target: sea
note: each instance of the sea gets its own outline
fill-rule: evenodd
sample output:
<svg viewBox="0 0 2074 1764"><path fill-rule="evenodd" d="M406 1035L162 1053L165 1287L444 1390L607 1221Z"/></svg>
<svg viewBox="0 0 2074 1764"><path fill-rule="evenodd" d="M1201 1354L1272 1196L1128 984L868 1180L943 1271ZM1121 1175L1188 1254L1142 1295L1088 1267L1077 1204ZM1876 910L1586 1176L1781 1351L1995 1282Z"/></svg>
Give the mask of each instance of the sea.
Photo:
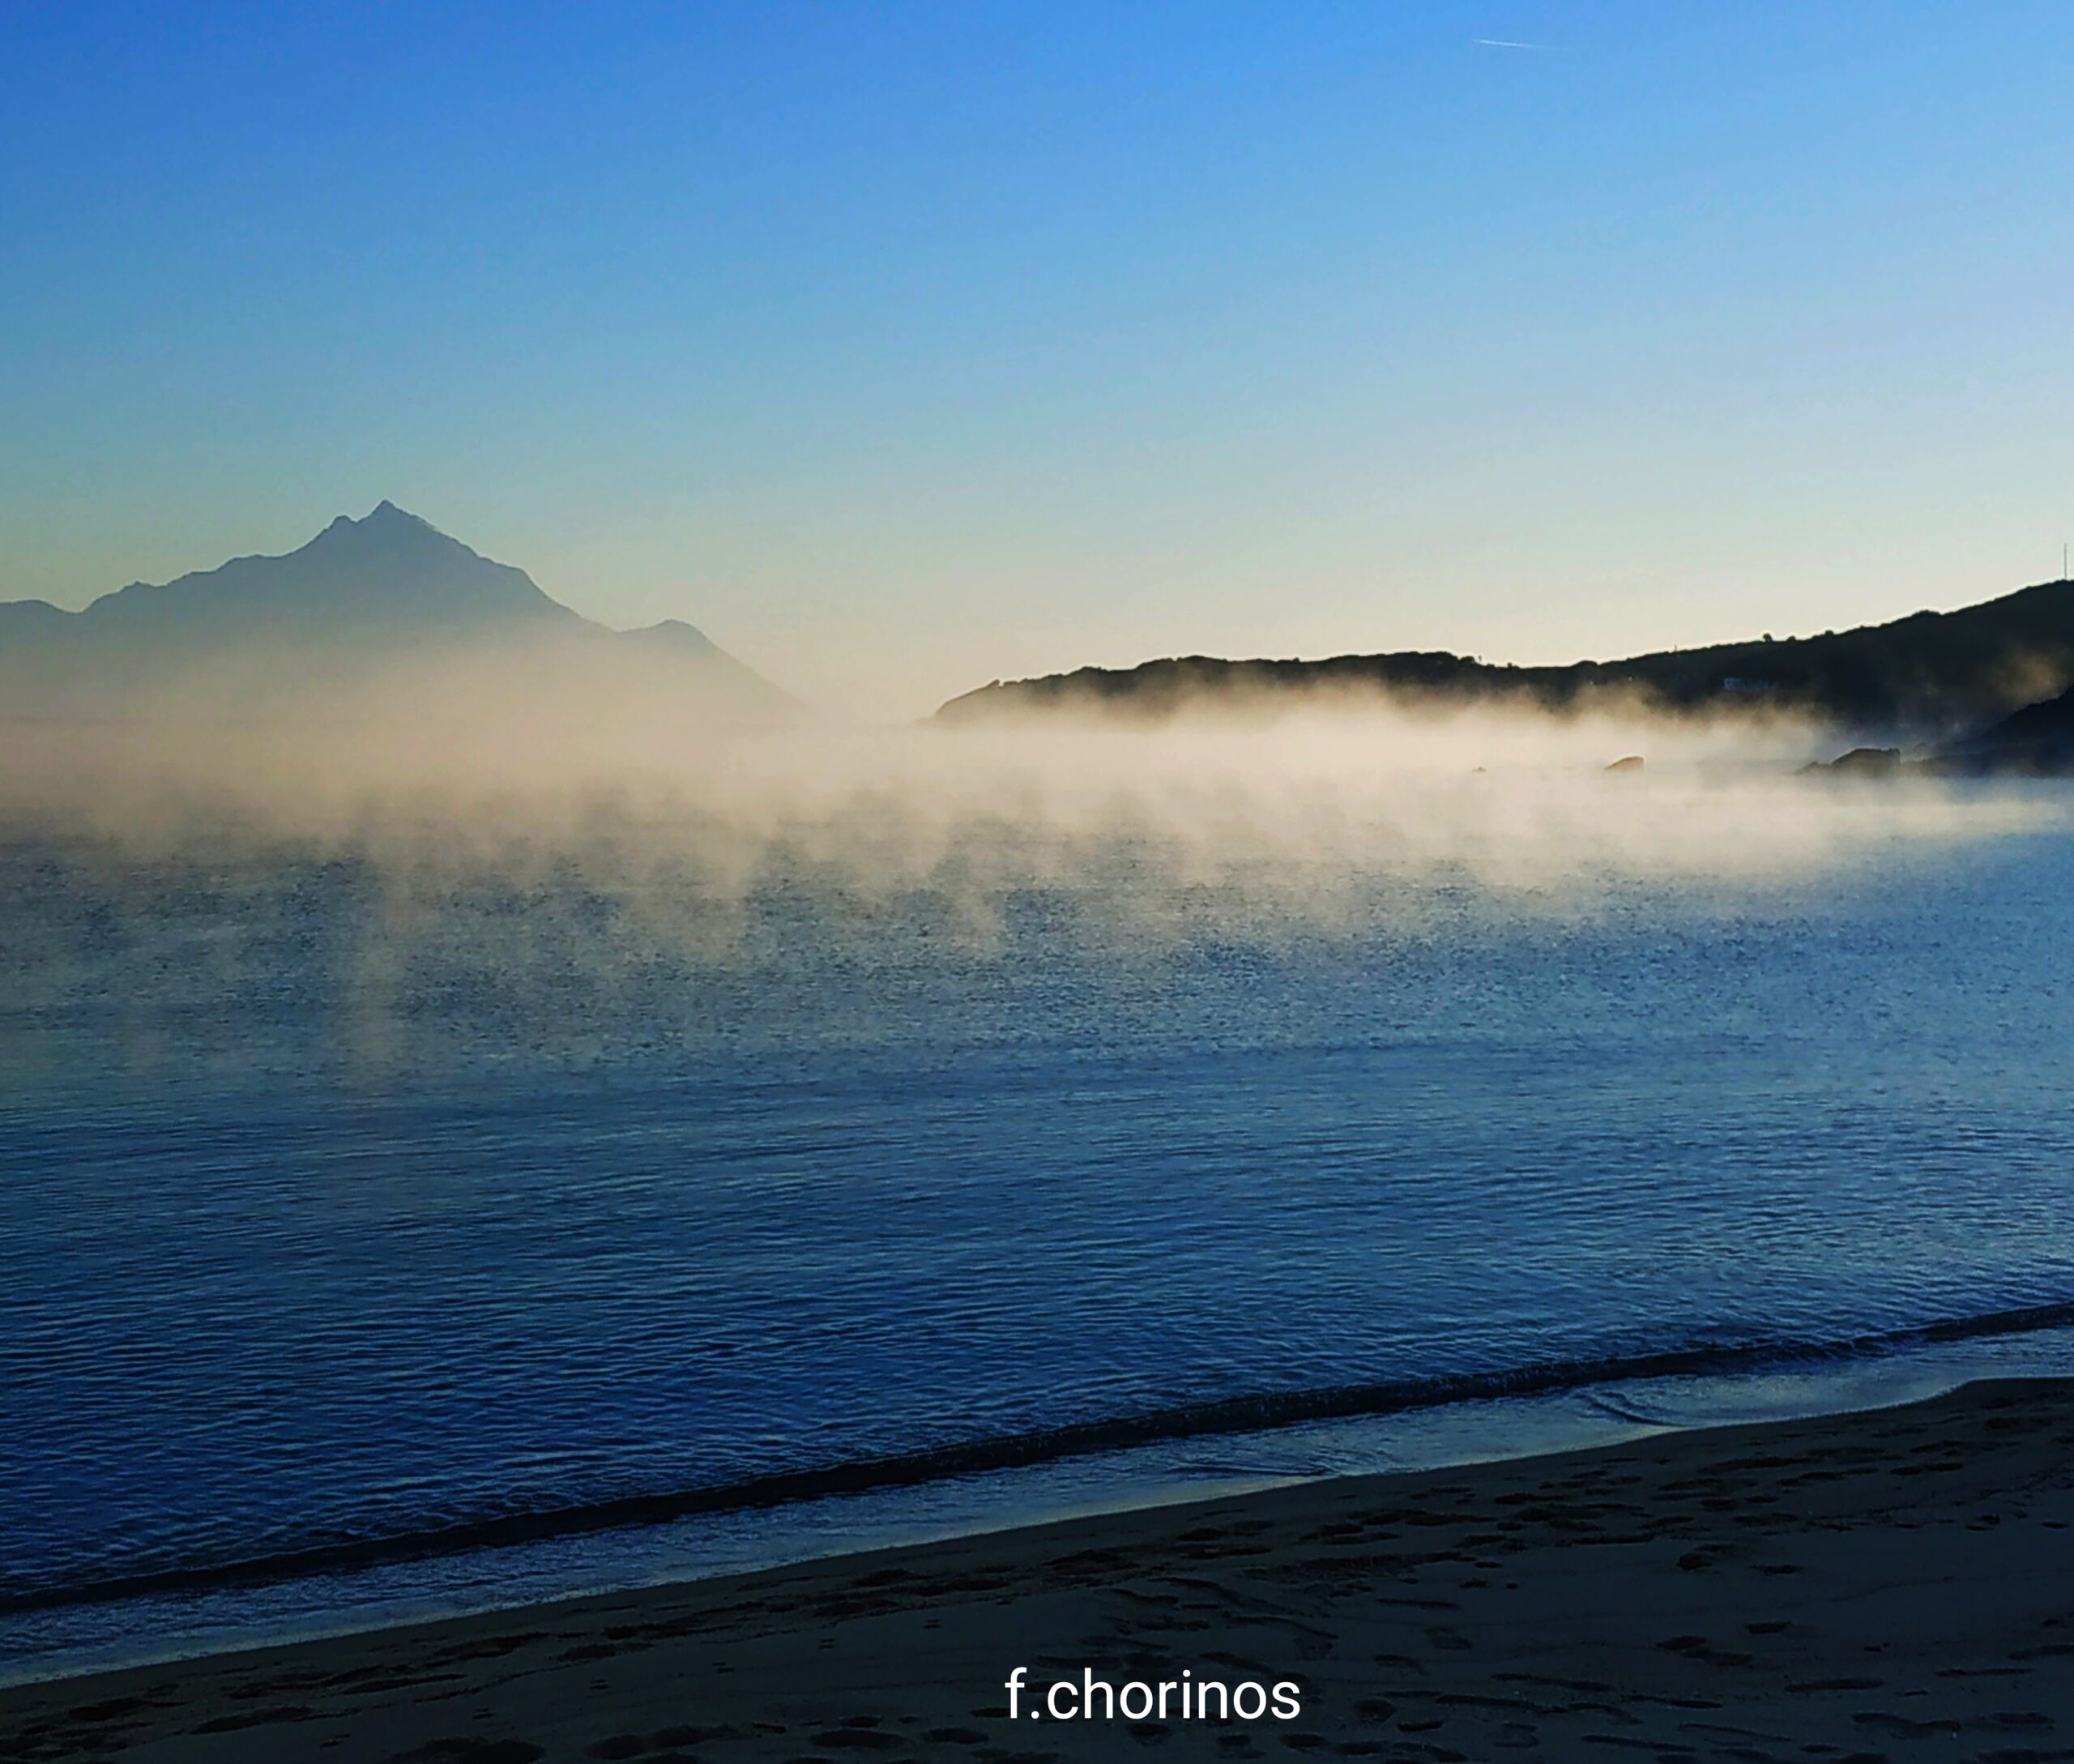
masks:
<svg viewBox="0 0 2074 1764"><path fill-rule="evenodd" d="M2060 787L1767 785L1763 796L1597 779L1556 846L1531 788L1456 835L1291 843L1198 792L1189 822L1107 813L1035 844L1011 806L932 831L882 799L716 848L713 813L602 799L546 826L409 802L311 832L219 814L149 831L38 811L0 824L0 1674L15 1681L790 1561L843 1551L1302 1480L1598 1444L1651 1431L1907 1401L1977 1377L2074 1372L2074 804Z"/></svg>

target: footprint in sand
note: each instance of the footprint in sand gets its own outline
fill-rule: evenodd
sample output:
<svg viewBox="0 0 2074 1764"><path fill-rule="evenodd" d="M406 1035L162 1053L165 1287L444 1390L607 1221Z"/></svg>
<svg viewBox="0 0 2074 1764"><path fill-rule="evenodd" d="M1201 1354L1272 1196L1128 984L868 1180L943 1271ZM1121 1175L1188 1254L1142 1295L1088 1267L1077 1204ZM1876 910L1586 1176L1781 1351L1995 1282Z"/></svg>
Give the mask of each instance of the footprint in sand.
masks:
<svg viewBox="0 0 2074 1764"><path fill-rule="evenodd" d="M867 1728L845 1726L811 1736L813 1745L833 1750L898 1750L904 1742L898 1736Z"/></svg>
<svg viewBox="0 0 2074 1764"><path fill-rule="evenodd" d="M151 1699L134 1696L117 1698L92 1704L77 1706L66 1711L66 1719L78 1723L103 1723L120 1719L126 1716L142 1713L158 1705Z"/></svg>
<svg viewBox="0 0 2074 1764"><path fill-rule="evenodd" d="M1705 1637L1688 1634L1673 1637L1659 1642L1657 1647L1699 1662L1720 1668L1744 1668L1754 1664L1754 1655L1715 1648Z"/></svg>
<svg viewBox="0 0 2074 1764"><path fill-rule="evenodd" d="M225 1732L280 1723L302 1722L314 1718L315 1711L306 1705L284 1705L219 1717L201 1723L193 1731L198 1735Z"/></svg>
<svg viewBox="0 0 2074 1764"><path fill-rule="evenodd" d="M1961 1730L1961 1724L1957 1719L1944 1718L1920 1722L1884 1711L1863 1711L1852 1718L1858 1726L1898 1737L1918 1739L1955 1736Z"/></svg>
<svg viewBox="0 0 2074 1764"><path fill-rule="evenodd" d="M644 1736L630 1733L608 1736L586 1748L586 1756L606 1762L641 1758L644 1764L666 1764L667 1758L684 1757L681 1748L739 1737L739 1731L730 1725L710 1727L676 1726L661 1729ZM783 1728L758 1723L757 1732L782 1735Z"/></svg>

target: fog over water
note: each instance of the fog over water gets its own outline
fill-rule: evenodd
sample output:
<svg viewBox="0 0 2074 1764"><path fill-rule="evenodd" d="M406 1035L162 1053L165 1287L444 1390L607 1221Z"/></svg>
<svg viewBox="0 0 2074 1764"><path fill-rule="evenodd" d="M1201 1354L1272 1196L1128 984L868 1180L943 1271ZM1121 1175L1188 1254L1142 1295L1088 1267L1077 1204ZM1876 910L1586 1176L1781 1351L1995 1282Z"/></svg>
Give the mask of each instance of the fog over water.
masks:
<svg viewBox="0 0 2074 1764"><path fill-rule="evenodd" d="M1369 702L1263 718L1199 716L1154 730L1052 722L984 730L839 728L736 733L591 711L484 723L465 702L442 724L417 715L309 725L186 723L15 725L0 799L12 874L13 1056L35 1066L49 1031L96 1026L113 1061L180 1046L273 1058L292 1023L305 1058L407 1059L408 1038L466 1023L474 1057L579 1057L587 1036L664 1044L746 1032L783 1042L957 1033L1018 1034L1011 1006L983 985L988 965L1035 972L1053 955L1141 976L1189 950L1307 948L1326 959L1333 941L1483 935L1498 922L1722 913L1829 878L1848 895L1864 867L2055 826L2066 811L2055 796L1915 783L1853 786L1792 775L1819 740L1803 727L1479 712L1418 716Z"/></svg>
<svg viewBox="0 0 2074 1764"><path fill-rule="evenodd" d="M500 888L538 906L557 891L590 891L629 938L724 954L745 899L779 885L807 891L834 912L868 912L926 899L943 913L942 934L984 948L1009 896L1046 890L1154 942L1200 929L1261 936L1417 916L1436 890L1475 889L1521 912L1581 912L1620 887L1653 881L1697 892L1766 889L1846 870L1869 851L1972 842L2049 823L2063 812L2054 797L1918 783L1855 788L1791 775L1823 741L1803 725L1476 711L1419 715L1371 703L1245 719L1203 715L1150 730L1048 720L983 730L813 727L738 734L595 710L484 723L469 715L322 723L14 724L0 805L9 829L54 840L91 874L294 862L362 864L401 928L429 896ZM1646 760L1638 771L1606 771L1628 754Z"/></svg>
<svg viewBox="0 0 2074 1764"><path fill-rule="evenodd" d="M11 1549L0 1571L0 1647L47 1659L84 1644L68 1602L98 1588L97 1643L176 1621L128 1600L322 1546L373 1565L458 1537L730 1491L983 1445L1004 1466L1114 1437L1193 1439L1203 1406L1423 1388L1464 1376L1575 1377L1663 1352L1743 1368L1936 1322L2074 1301L2074 1121L2063 1079L2074 1005L2048 978L2074 965L2074 831L2057 785L1846 784L1792 775L1820 739L1795 727L1389 713L1374 706L1141 728L811 728L733 737L546 715L489 739L476 725L11 728L0 818L0 1437ZM1227 1440L1162 1459L1175 1477L1251 1459ZM613 1575L571 1543L557 1587ZM497 1571L476 1570L463 1602L498 1598ZM746 1508L728 1560L757 1559Z"/></svg>

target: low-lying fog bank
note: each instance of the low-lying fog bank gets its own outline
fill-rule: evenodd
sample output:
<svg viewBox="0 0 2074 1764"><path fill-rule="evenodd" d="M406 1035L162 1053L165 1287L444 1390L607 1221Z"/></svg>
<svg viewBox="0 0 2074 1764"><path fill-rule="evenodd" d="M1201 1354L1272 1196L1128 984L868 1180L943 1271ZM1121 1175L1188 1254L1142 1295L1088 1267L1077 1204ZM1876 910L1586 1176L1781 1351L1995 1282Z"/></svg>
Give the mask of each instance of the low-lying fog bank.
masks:
<svg viewBox="0 0 2074 1764"><path fill-rule="evenodd" d="M625 899L732 899L779 878L868 900L923 889L961 900L975 911L1018 889L1217 888L1274 916L1333 919L1384 879L1419 891L1471 885L1569 910L1610 886L1647 878L1752 887L1812 877L1895 844L1971 840L2052 823L2065 812L2050 791L1990 790L1927 777L1848 787L1794 776L1821 737L1807 726L1476 711L1419 717L1374 707L1247 724L1201 719L1143 731L1065 724L1006 730L827 728L731 733L591 714L321 725L17 723L0 727L0 816L15 841L34 833L120 862L348 856L373 864L393 889L450 886L461 874L538 884L551 873Z"/></svg>

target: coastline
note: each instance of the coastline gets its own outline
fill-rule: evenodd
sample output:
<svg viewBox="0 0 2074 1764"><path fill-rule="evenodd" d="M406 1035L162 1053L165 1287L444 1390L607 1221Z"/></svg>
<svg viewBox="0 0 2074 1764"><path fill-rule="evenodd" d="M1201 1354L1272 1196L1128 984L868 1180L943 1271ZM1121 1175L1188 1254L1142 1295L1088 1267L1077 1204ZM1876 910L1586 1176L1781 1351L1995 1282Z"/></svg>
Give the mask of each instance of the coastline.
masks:
<svg viewBox="0 0 2074 1764"><path fill-rule="evenodd" d="M30 1762L110 1754L148 1764L247 1759L536 1764L538 1760L1135 1755L1141 1742L1177 1756L1331 1755L1486 1760L1514 1750L1581 1756L2059 1758L2074 1732L2074 1379L1989 1381L1903 1407L1652 1436L1612 1446L1405 1475L1339 1478L844 1557L766 1571L22 1686L0 1693L0 1755ZM1213 1675L1300 1685L1302 1714L1291 1720L1053 1723L1005 1715L1005 1676L1022 1664L1038 1686L1090 1670L1112 1681Z"/></svg>
<svg viewBox="0 0 2074 1764"><path fill-rule="evenodd" d="M820 1561L1322 1480L1406 1474L1607 1446L1653 1435L1846 1414L1927 1400L1982 1379L2074 1377L2074 1327L1914 1341L1903 1352L1782 1359L1754 1370L1588 1383L1551 1393L1494 1395L1343 1420L1299 1422L1194 1442L1188 1439L806 1501L558 1536L497 1548L407 1553L386 1563L319 1575L258 1573L192 1577L170 1591L145 1598L57 1597L0 1613L0 1690L262 1647L318 1642L660 1587L743 1577Z"/></svg>

